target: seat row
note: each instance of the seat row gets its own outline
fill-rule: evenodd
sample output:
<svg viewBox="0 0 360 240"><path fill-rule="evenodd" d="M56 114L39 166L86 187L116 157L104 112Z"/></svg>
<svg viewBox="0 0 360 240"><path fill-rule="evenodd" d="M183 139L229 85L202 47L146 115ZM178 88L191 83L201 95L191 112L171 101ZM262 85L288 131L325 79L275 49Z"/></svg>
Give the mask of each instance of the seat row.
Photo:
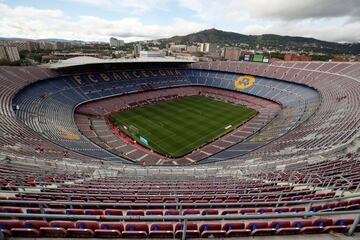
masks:
<svg viewBox="0 0 360 240"><path fill-rule="evenodd" d="M45 208L43 213L50 214L83 215L115 215L120 216L124 215L129 216L148 216L185 215L217 215L240 214L252 214L283 213L302 212L306 210L304 206L280 207L268 207L228 208L222 209L218 208L200 209L190 209L186 208L181 211L177 209L169 209L165 210L159 209L161 207L156 207L152 210L139 210L143 207L139 207L138 210L123 210L120 208L109 208L104 210L93 208L84 209L76 208L67 209L64 205L58 204L60 205L51 205L52 208ZM309 210L313 212L338 211L354 210L360 208L360 198L348 201L329 202L319 205L313 205ZM31 208L9 207L0 207L0 212L5 213L17 213L40 214L42 209L38 208Z"/></svg>
<svg viewBox="0 0 360 240"><path fill-rule="evenodd" d="M103 222L84 220L80 220L75 222L69 221L60 221L28 220L24 221L16 220L0 220L0 229L5 236L22 237L73 237L90 238L94 237L103 238L116 238L120 237L129 238L181 238L186 229L186 235L188 238L229 237L275 235L308 234L335 232L345 232L349 230L354 220L350 218L340 219L317 218L313 220L295 220L291 221L285 220L259 221L254 221L242 222L238 221L221 223L217 222L188 222L185 229L183 222L173 223L163 222L143 223ZM360 224L357 224L356 232L360 230Z"/></svg>

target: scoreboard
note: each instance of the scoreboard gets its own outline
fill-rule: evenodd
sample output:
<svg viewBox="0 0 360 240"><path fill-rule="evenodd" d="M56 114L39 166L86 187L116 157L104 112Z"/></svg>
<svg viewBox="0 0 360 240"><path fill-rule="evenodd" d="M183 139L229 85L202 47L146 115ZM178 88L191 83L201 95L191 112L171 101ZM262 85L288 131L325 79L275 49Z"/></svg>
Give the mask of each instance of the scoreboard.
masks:
<svg viewBox="0 0 360 240"><path fill-rule="evenodd" d="M270 58L269 56L265 56L261 54L245 54L243 58L244 61L255 62L265 63L269 63L270 62Z"/></svg>

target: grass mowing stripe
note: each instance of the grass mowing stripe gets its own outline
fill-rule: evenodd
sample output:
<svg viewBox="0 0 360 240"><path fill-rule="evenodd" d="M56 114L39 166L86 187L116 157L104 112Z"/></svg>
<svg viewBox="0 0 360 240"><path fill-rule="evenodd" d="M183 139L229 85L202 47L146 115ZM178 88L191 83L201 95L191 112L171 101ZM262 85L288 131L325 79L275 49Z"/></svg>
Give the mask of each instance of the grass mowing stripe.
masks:
<svg viewBox="0 0 360 240"><path fill-rule="evenodd" d="M256 114L256 112L252 109L237 105L226 103L202 96L192 96L188 97L184 97L165 102L160 102L112 114L109 118L119 127L123 125L134 126L138 132L123 131L128 135L144 145L139 139L140 135L144 136L149 142L151 148L165 155L169 155L173 157L178 157L190 152L198 147L231 130L231 129L226 130L225 127L229 125L237 126Z"/></svg>

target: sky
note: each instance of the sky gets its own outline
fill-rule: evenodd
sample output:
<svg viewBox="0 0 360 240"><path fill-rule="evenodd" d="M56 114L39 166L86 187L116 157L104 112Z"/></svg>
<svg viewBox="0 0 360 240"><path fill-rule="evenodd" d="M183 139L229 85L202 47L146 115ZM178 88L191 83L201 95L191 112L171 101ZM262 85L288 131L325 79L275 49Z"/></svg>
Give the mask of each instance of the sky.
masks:
<svg viewBox="0 0 360 240"><path fill-rule="evenodd" d="M176 35L183 35L211 28L247 34L257 35L270 33L283 35L312 37L323 40L341 42L360 42L360 0L0 0L0 37L15 37L39 39L46 38L60 38L72 40L99 41L107 41L111 36L128 42L164 38Z"/></svg>

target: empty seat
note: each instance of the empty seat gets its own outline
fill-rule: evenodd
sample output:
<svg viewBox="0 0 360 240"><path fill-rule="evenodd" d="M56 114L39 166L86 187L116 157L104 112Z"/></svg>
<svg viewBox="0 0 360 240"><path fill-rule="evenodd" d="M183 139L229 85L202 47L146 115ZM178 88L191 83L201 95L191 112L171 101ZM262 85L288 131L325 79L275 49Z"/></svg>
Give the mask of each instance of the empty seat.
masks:
<svg viewBox="0 0 360 240"><path fill-rule="evenodd" d="M48 222L41 220L28 220L24 222L24 227L22 228L12 228L11 231L11 235L15 237L39 237L40 235L40 228L43 227L49 227L49 226Z"/></svg>
<svg viewBox="0 0 360 240"><path fill-rule="evenodd" d="M227 233L226 232L225 230L222 230L222 228L221 224L215 223L204 223L206 224L201 224L199 228L200 233L202 238L215 237L225 237L223 236Z"/></svg>
<svg viewBox="0 0 360 240"><path fill-rule="evenodd" d="M269 228L268 222L249 222L246 226L246 228L251 230L251 236L257 236L270 235L274 235L276 231L276 229L274 228Z"/></svg>
<svg viewBox="0 0 360 240"><path fill-rule="evenodd" d="M294 227L292 227L290 221L280 220L276 221L276 220L269 222L269 228L272 228L276 230L275 234L276 233L278 235L291 235L300 233L300 228Z"/></svg>
<svg viewBox="0 0 360 240"><path fill-rule="evenodd" d="M279 213L286 213L290 211L290 209L286 207L282 207L280 208L276 208L275 207L274 212Z"/></svg>
<svg viewBox="0 0 360 240"><path fill-rule="evenodd" d="M99 228L99 226L98 222L94 221L88 221L84 220L82 221L77 221L75 224L75 228L70 228L67 230L69 237L77 237L90 238L95 236L94 230Z"/></svg>
<svg viewBox="0 0 360 240"><path fill-rule="evenodd" d="M179 215L180 213L180 211L178 210L166 210L164 215Z"/></svg>
<svg viewBox="0 0 360 240"><path fill-rule="evenodd" d="M183 211L183 215L200 215L200 210L194 209L186 209Z"/></svg>
<svg viewBox="0 0 360 240"><path fill-rule="evenodd" d="M291 209L290 207L290 212L296 212L294 213L303 212L305 211L305 207L292 207Z"/></svg>
<svg viewBox="0 0 360 240"><path fill-rule="evenodd" d="M219 213L220 212L216 209L207 209L203 210L201 214L204 215L218 215Z"/></svg>
<svg viewBox="0 0 360 240"><path fill-rule="evenodd" d="M173 238L174 236L174 229L173 224L169 223L154 223L150 225L150 228L149 237L154 238Z"/></svg>
<svg viewBox="0 0 360 240"><path fill-rule="evenodd" d="M84 209L84 214L87 215L103 215L103 211L101 210L86 209L85 211Z"/></svg>
<svg viewBox="0 0 360 240"><path fill-rule="evenodd" d="M348 230L347 228L353 224L354 220L352 219L337 219L333 225L324 227L323 231L321 231L325 233L334 232L344 232Z"/></svg>
<svg viewBox="0 0 360 240"><path fill-rule="evenodd" d="M234 210L236 209L232 210L223 210L221 214L222 215L223 215L238 214L238 210Z"/></svg>
<svg viewBox="0 0 360 240"><path fill-rule="evenodd" d="M260 214L271 213L272 212L272 208L258 208L256 212Z"/></svg>
<svg viewBox="0 0 360 240"><path fill-rule="evenodd" d="M198 229L198 227L196 223L188 222L186 226L186 237L189 238L198 238L200 237L200 233ZM181 238L184 230L184 224L182 223L177 223L175 226L175 238Z"/></svg>
<svg viewBox="0 0 360 240"><path fill-rule="evenodd" d="M105 209L104 214L105 212L105 216L106 215L122 216L123 215L123 211L122 210L114 209Z"/></svg>
<svg viewBox="0 0 360 240"><path fill-rule="evenodd" d="M325 227L333 225L332 224L332 220L330 219L318 218L320 219L316 219L313 221L311 226L305 226L302 227L300 232L304 234L312 234L321 233Z"/></svg>
<svg viewBox="0 0 360 240"><path fill-rule="evenodd" d="M253 208L244 208L240 209L239 213L242 214L254 214L255 213L255 209Z"/></svg>
<svg viewBox="0 0 360 240"><path fill-rule="evenodd" d="M246 229L245 228L245 224L241 222L232 222L230 223L225 223L222 228L225 232L226 230L226 236L231 237L245 237L250 235L251 231L252 230Z"/></svg>
<svg viewBox="0 0 360 240"><path fill-rule="evenodd" d="M146 213L146 215L161 216L163 215L163 211L161 210L147 210Z"/></svg>
<svg viewBox="0 0 360 240"><path fill-rule="evenodd" d="M142 216L146 215L144 213L144 211L140 210L128 210L126 215L129 216Z"/></svg>
<svg viewBox="0 0 360 240"><path fill-rule="evenodd" d="M67 215L84 215L84 211L81 209L67 209L66 212Z"/></svg>
<svg viewBox="0 0 360 240"><path fill-rule="evenodd" d="M41 214L41 210L38 208L28 208L27 210L26 208L26 213L31 214Z"/></svg>
<svg viewBox="0 0 360 240"><path fill-rule="evenodd" d="M62 215L66 213L65 212L64 210L56 209L45 209L45 214L58 214Z"/></svg>
<svg viewBox="0 0 360 240"><path fill-rule="evenodd" d="M41 236L46 237L53 237L51 238L59 237L57 238L63 237L67 237L67 229L71 228L75 228L75 224L73 222L69 221L52 221L48 224L51 226L47 227L41 227L40 230Z"/></svg>
<svg viewBox="0 0 360 240"><path fill-rule="evenodd" d="M0 231L2 231L4 235L8 237L11 236L11 229L14 228L23 228L23 222L19 220L1 219L0 220Z"/></svg>
<svg viewBox="0 0 360 240"><path fill-rule="evenodd" d="M148 228L147 224L137 223L130 223L125 225L125 231L122 232L123 237L126 238L146 238L148 235Z"/></svg>
<svg viewBox="0 0 360 240"><path fill-rule="evenodd" d="M100 223L100 229L96 229L95 232L96 237L103 238L117 238L122 236L122 232L124 231L124 227L123 224L116 222L104 222Z"/></svg>
<svg viewBox="0 0 360 240"><path fill-rule="evenodd" d="M0 207L0 212L9 213L23 213L23 210L21 208L17 207Z"/></svg>

